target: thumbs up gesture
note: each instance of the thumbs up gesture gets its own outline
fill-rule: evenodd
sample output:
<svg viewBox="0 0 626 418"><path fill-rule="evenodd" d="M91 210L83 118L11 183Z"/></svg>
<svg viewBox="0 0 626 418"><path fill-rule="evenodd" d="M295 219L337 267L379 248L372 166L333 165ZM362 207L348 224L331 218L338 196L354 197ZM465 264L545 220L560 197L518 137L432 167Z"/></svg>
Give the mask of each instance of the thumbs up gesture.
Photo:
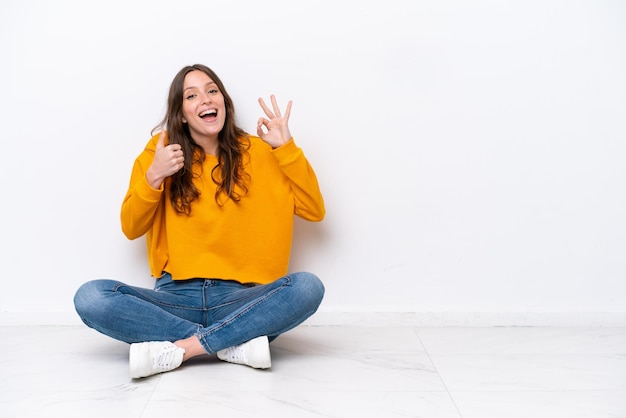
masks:
<svg viewBox="0 0 626 418"><path fill-rule="evenodd" d="M153 162L148 169L146 173L146 178L151 187L158 189L166 178L179 171L184 165L184 158L182 148L180 144L173 144L165 145L165 140L168 134L164 129L159 135Z"/></svg>

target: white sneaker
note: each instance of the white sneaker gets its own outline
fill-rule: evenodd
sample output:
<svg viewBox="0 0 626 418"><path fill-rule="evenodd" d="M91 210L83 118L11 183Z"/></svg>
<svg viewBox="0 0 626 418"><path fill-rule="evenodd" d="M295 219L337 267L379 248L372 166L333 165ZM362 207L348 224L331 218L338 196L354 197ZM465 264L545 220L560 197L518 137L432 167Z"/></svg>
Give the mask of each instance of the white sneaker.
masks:
<svg viewBox="0 0 626 418"><path fill-rule="evenodd" d="M217 352L217 357L221 360L233 363L246 365L254 368L263 369L271 368L271 360L269 346L269 341L267 336L261 336L242 344L224 349Z"/></svg>
<svg viewBox="0 0 626 418"><path fill-rule="evenodd" d="M139 378L173 370L182 364L183 357L185 350L168 341L158 341L156 342L148 342L131 344L130 349L129 361L130 375L133 378Z"/></svg>

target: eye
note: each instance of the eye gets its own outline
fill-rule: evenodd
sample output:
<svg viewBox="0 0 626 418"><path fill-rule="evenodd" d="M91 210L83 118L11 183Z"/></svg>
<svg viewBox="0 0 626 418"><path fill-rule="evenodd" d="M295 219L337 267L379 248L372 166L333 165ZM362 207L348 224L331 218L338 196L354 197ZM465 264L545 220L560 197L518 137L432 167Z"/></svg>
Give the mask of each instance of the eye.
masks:
<svg viewBox="0 0 626 418"><path fill-rule="evenodd" d="M207 92L210 94L214 94L218 93L218 90L216 89L211 89Z"/></svg>
<svg viewBox="0 0 626 418"><path fill-rule="evenodd" d="M186 96L185 99L190 100L196 97L196 94L190 94Z"/></svg>

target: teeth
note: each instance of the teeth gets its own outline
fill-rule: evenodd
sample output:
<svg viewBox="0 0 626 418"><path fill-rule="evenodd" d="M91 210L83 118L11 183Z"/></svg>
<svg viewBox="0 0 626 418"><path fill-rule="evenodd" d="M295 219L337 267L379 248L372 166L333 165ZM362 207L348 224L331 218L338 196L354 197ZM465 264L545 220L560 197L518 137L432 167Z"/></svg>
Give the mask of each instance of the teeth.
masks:
<svg viewBox="0 0 626 418"><path fill-rule="evenodd" d="M216 110L212 109L211 110L207 110L201 113L199 116L204 116L212 114L216 114L217 112Z"/></svg>

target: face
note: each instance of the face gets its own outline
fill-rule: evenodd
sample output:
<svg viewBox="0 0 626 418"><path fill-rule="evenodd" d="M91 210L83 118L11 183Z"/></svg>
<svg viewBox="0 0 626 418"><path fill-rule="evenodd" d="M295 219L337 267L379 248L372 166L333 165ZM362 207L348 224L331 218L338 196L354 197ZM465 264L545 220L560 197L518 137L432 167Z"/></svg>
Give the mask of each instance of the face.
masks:
<svg viewBox="0 0 626 418"><path fill-rule="evenodd" d="M210 77L200 70L195 70L188 73L185 77L183 85L183 122L187 123L192 137L197 142L201 144L208 139L211 140L217 140L217 136L224 126L226 115L224 96Z"/></svg>

